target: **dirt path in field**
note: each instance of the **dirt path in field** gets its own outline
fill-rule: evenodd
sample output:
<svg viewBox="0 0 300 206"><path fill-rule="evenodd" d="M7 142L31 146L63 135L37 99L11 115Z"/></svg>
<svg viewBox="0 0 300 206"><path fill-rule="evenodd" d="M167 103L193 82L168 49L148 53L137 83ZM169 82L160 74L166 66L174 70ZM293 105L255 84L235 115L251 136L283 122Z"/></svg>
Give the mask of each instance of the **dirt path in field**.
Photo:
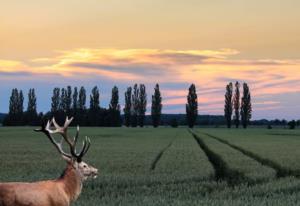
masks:
<svg viewBox="0 0 300 206"><path fill-rule="evenodd" d="M163 155L166 150L172 145L175 140L177 136L177 134L170 142L170 143L159 152L154 159L151 165L150 170L155 170L155 167L156 169L157 164Z"/></svg>
<svg viewBox="0 0 300 206"><path fill-rule="evenodd" d="M213 167L215 172L215 176L216 180L223 180L227 181L229 185L234 185L238 184L242 182L253 182L248 178L241 172L233 169L228 166L226 162L222 159L222 157L210 149L204 142L201 138L201 137L194 133L193 131L189 130L189 131L196 141L201 149L203 150Z"/></svg>
<svg viewBox="0 0 300 206"><path fill-rule="evenodd" d="M262 157L259 155L250 151L233 144L225 140L207 133L204 133L205 135L218 141L240 152L246 156L251 158L259 163L263 165L271 168L275 170L277 178L285 177L287 176L291 176L300 177L300 171L292 170L288 168L286 168L277 163L272 160Z"/></svg>

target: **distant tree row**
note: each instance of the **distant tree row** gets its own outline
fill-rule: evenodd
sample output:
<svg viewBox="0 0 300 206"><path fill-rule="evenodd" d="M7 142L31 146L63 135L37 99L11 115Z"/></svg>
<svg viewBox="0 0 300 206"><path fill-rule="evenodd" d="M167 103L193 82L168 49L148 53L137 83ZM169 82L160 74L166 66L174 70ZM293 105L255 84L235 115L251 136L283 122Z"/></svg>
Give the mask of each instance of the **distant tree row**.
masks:
<svg viewBox="0 0 300 206"><path fill-rule="evenodd" d="M65 88L54 88L51 100L51 110L45 114L41 113L37 114L37 100L34 89L30 89L28 93L28 103L27 110L23 111L24 98L22 90L14 89L12 91L9 104L9 112L5 117L3 121L3 125L10 126L32 125L32 126L41 124L44 119L50 119L54 116L59 123L63 123L66 116L74 116L73 126L79 124L83 126L107 126L116 127L122 125L121 110L119 102L119 92L116 86L113 87L109 107L108 109L100 107L100 93L98 87L96 86L91 90L89 108L86 107L86 91L84 87L79 88L68 86ZM147 103L147 99L146 88L144 84L139 85L135 84L132 89L130 86L125 93L124 124L127 126L137 127L138 126L143 127L145 123L145 119ZM162 100L158 84L156 84L152 98L152 108L151 106L152 123L154 127L158 127L160 123L161 112L162 108Z"/></svg>
<svg viewBox="0 0 300 206"><path fill-rule="evenodd" d="M98 87L96 86L91 90L89 108L86 107L86 91L84 87L80 87L80 90L76 87L72 90L71 85L66 88L54 88L51 100L51 110L45 115L48 119L52 117L56 118L58 122L63 122L66 116L73 116L74 118L73 124L75 125L79 124L83 126L121 126L120 107L119 102L119 98L118 89L115 85L112 90L111 101L108 109L100 107L100 93Z"/></svg>
<svg viewBox="0 0 300 206"><path fill-rule="evenodd" d="M240 83L238 82L235 83L235 92L233 96L233 84L231 81L226 87L225 99L224 114L226 122L228 128L231 128L233 121L237 129L239 127L240 123L242 124L243 128L247 128L252 116L252 107L250 90L247 84L248 83L243 83L243 95L241 99L240 94Z"/></svg>
<svg viewBox="0 0 300 206"><path fill-rule="evenodd" d="M79 124L83 126L98 126L117 127L123 124L127 127L143 127L145 123L147 104L147 96L145 84L136 84L132 87L128 87L125 93L124 115L121 117L121 107L119 103L119 90L115 85L112 89L110 102L108 108L100 107L100 93L97 86L91 89L89 107L87 108L86 103L87 95L86 90L83 86L79 88L68 86L65 88L54 88L51 99L51 106L50 111L45 114L37 112L37 98L34 89L30 89L28 93L28 103L27 108L24 112L24 97L23 90L13 89L9 101L9 112L5 117L3 121L3 125L13 126L18 125L39 125L45 119L50 119L54 116L58 122L62 123L67 116L74 116L73 126ZM249 125L252 115L252 107L250 90L247 83L243 83L243 92L241 98L240 91L240 83L236 82L234 87L231 81L226 87L224 111L224 117L227 127L230 129L233 123L237 129L241 124L245 129ZM185 122L191 129L197 123L198 113L198 100L196 87L193 83L189 88L187 98ZM157 127L161 124L162 108L162 98L158 84L156 84L152 95L151 114L152 126ZM178 125L177 119L172 119L172 125ZM291 128L297 125L297 122L289 122ZM261 124L261 122L254 122L254 124ZM221 118L218 122L222 122ZM204 122L207 120L200 120Z"/></svg>
<svg viewBox="0 0 300 206"><path fill-rule="evenodd" d="M37 105L35 91L34 89L30 89L28 93L28 102L27 109L28 110L24 111L24 96L22 90L18 91L16 88L12 90L11 96L9 102L9 112L5 117L3 121L3 125L11 126L32 125L36 125L40 123L43 117L42 113L38 114L37 111Z"/></svg>

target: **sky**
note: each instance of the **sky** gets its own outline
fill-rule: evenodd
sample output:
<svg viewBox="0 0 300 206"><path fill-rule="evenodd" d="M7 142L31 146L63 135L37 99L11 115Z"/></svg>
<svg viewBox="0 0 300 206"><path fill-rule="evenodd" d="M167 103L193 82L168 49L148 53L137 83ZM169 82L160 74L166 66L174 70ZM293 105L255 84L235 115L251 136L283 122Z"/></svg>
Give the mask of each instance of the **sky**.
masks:
<svg viewBox="0 0 300 206"><path fill-rule="evenodd" d="M112 0L108 1L98 0L43 0L28 0L24 1L10 0L2 0L0 10L0 112L7 112L10 93L13 88L23 89L25 95L30 88L36 88L38 109L44 112L50 109L52 91L54 87L85 86L89 95L93 86L98 86L100 90L100 103L102 107L107 107L113 85L119 86L120 96L120 104L124 105L124 93L127 87L137 83L144 83L147 88L149 108L154 87L156 83L160 84L163 100L163 113L184 113L188 88L191 83L196 83L200 114L223 114L225 86L230 82L247 82L251 91L253 106L253 119L284 119L300 119L300 1L294 0L184 0Z"/></svg>

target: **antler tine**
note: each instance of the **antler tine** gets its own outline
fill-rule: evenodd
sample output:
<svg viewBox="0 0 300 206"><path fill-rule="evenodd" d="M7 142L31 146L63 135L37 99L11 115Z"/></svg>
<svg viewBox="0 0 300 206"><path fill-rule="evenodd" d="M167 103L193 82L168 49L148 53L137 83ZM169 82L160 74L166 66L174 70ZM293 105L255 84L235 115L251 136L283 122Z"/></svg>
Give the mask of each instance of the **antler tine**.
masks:
<svg viewBox="0 0 300 206"><path fill-rule="evenodd" d="M60 154L66 157L70 158L72 157L71 155L64 152L62 148L62 143L63 142L59 143L56 141L55 140L51 135L50 125L52 124L52 121L47 121L46 127L45 125L42 125L41 129L35 129L36 132L43 132L48 138L52 144L53 144Z"/></svg>
<svg viewBox="0 0 300 206"><path fill-rule="evenodd" d="M77 125L76 131L76 135L74 136L74 140L73 141L75 146L77 143L77 142L79 135L79 125Z"/></svg>
<svg viewBox="0 0 300 206"><path fill-rule="evenodd" d="M55 130L51 132L53 133L57 133L61 134L65 141L66 141L70 148L71 154L75 156L76 158L75 149L75 145L70 139L67 134L67 131L68 127L72 121L73 119L73 117L69 119L67 116L63 127L59 126L54 117L53 117L52 121L55 128Z"/></svg>
<svg viewBox="0 0 300 206"><path fill-rule="evenodd" d="M91 143L89 138L87 137L85 137L85 140L83 142L83 146L79 155L78 156L80 159L86 154L90 147Z"/></svg>
<svg viewBox="0 0 300 206"><path fill-rule="evenodd" d="M70 125L73 120L73 117L72 117L69 119L67 115L64 125L64 129L67 129L69 125Z"/></svg>

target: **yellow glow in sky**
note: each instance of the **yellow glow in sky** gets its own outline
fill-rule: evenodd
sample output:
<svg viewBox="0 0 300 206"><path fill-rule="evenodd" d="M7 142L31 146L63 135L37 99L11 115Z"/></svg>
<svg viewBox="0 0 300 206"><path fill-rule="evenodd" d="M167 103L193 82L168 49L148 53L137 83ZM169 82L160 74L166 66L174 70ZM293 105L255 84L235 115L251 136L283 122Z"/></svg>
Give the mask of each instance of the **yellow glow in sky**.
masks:
<svg viewBox="0 0 300 206"><path fill-rule="evenodd" d="M228 48L233 48L242 52L235 58L280 59L299 58L300 40L300 29L298 25L300 21L300 0L251 0L188 0L184 1L178 0L112 0L108 1L100 0L88 0L84 1L78 0L51 0L46 1L34 0L21 1L17 0L1 1L0 14L0 40L1 44L0 51L1 59L25 60L43 56L54 55L53 51L60 50L70 50L76 48L142 48L188 50L198 50Z"/></svg>
<svg viewBox="0 0 300 206"><path fill-rule="evenodd" d="M84 85L90 86L100 83L104 88L107 99L112 85L120 85L120 91L135 83L145 83L151 87L157 82L161 84L165 102L165 112L184 112L187 86L191 83L195 83L199 91L201 113L223 114L224 86L231 81L248 82L254 97L254 112L254 117L272 117L276 114L283 117L294 117L293 109L300 108L296 103L300 98L300 14L300 1L296 0L176 0L84 0L44 0L29 0L23 1L11 0L1 2L0 11L0 82L6 86L0 89L0 93L4 93L8 99L10 89L16 86L16 81L21 88L39 87L43 96L47 88L70 84L75 86ZM42 110L46 110L48 99L44 96ZM2 103L0 110L6 111Z"/></svg>

